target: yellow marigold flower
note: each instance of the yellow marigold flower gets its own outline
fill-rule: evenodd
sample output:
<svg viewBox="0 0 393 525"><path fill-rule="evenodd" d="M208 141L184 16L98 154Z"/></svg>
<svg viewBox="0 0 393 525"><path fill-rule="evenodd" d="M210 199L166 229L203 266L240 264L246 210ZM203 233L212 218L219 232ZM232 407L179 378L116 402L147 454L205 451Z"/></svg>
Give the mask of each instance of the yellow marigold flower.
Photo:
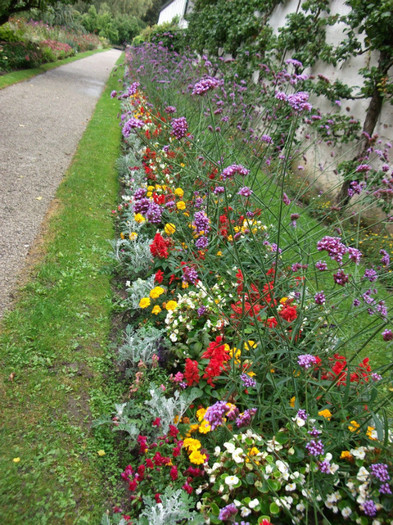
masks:
<svg viewBox="0 0 393 525"><path fill-rule="evenodd" d="M250 348L255 348L257 345L257 343L251 340L250 340L246 343L244 343L244 349L246 350L250 350Z"/></svg>
<svg viewBox="0 0 393 525"><path fill-rule="evenodd" d="M152 299L156 299L157 298L164 293L165 290L161 287L159 286L157 286L151 290L149 295Z"/></svg>
<svg viewBox="0 0 393 525"><path fill-rule="evenodd" d="M156 315L162 311L162 310L159 305L155 305L152 310L152 314L155 314Z"/></svg>
<svg viewBox="0 0 393 525"><path fill-rule="evenodd" d="M200 450L195 450L189 455L189 459L191 463L198 465L203 464L206 460L207 456L204 454L202 454L198 451Z"/></svg>
<svg viewBox="0 0 393 525"><path fill-rule="evenodd" d="M183 446L188 450L195 451L200 449L201 447L201 443L199 440L192 438L186 438L183 443Z"/></svg>
<svg viewBox="0 0 393 525"><path fill-rule="evenodd" d="M210 423L206 420L203 420L200 425L199 428L199 433L205 434L211 431L211 427Z"/></svg>
<svg viewBox="0 0 393 525"><path fill-rule="evenodd" d="M125 236L123 232L120 233L120 238L123 239L125 238Z"/></svg>
<svg viewBox="0 0 393 525"><path fill-rule="evenodd" d="M207 411L207 409L205 408L201 408L197 410L196 415L197 418L199 422L203 421L205 415Z"/></svg>
<svg viewBox="0 0 393 525"><path fill-rule="evenodd" d="M189 437L190 439L191 434L199 429L199 425L197 424L192 424L194 425L190 425L190 427L186 435L188 440Z"/></svg>
<svg viewBox="0 0 393 525"><path fill-rule="evenodd" d="M186 207L186 205L184 201L179 201L176 203L177 209L182 210L184 210Z"/></svg>
<svg viewBox="0 0 393 525"><path fill-rule="evenodd" d="M146 195L147 198L150 198L152 196L152 192L150 191L148 191Z"/></svg>
<svg viewBox="0 0 393 525"><path fill-rule="evenodd" d="M368 426L366 434L369 439L373 440L377 440L377 437L375 436L376 432L375 431L375 427L369 426Z"/></svg>
<svg viewBox="0 0 393 525"><path fill-rule="evenodd" d="M254 456L260 453L259 449L255 448L257 447L253 447L249 450L248 454L251 456Z"/></svg>
<svg viewBox="0 0 393 525"><path fill-rule="evenodd" d="M349 427L348 425L348 429L352 432L356 432L360 426L354 419L352 422L351 420Z"/></svg>
<svg viewBox="0 0 393 525"><path fill-rule="evenodd" d="M290 399L289 403L292 408L295 406L296 397L294 396Z"/></svg>
<svg viewBox="0 0 393 525"><path fill-rule="evenodd" d="M229 354L232 359L234 359L235 364L240 364L240 362L241 362L239 358L241 357L241 350L235 347L229 351Z"/></svg>
<svg viewBox="0 0 393 525"><path fill-rule="evenodd" d="M280 303L282 304L286 304L284 303L289 299L286 297L284 297L280 299Z"/></svg>
<svg viewBox="0 0 393 525"><path fill-rule="evenodd" d="M19 463L20 461L20 457L16 457L14 458L13 459L14 464L15 463Z"/></svg>
<svg viewBox="0 0 393 525"><path fill-rule="evenodd" d="M175 233L176 229L176 227L175 225L171 223L167 223L164 228L165 233L169 236Z"/></svg>
<svg viewBox="0 0 393 525"><path fill-rule="evenodd" d="M143 298L142 298L139 303L139 307L143 309L148 307L149 305L150 307L150 299L147 297Z"/></svg>
<svg viewBox="0 0 393 525"><path fill-rule="evenodd" d="M185 167L185 164L184 163L180 163L181 168L182 167Z"/></svg>
<svg viewBox="0 0 393 525"><path fill-rule="evenodd" d="M189 287L189 284L185 281L183 281L182 284L182 288L185 289Z"/></svg>
<svg viewBox="0 0 393 525"><path fill-rule="evenodd" d="M348 451L346 450L341 452L340 459L350 459L352 458L352 454Z"/></svg>
<svg viewBox="0 0 393 525"><path fill-rule="evenodd" d="M138 213L139 214L135 214L134 217L135 222L140 223L146 222L145 221L145 219L142 214Z"/></svg>
<svg viewBox="0 0 393 525"><path fill-rule="evenodd" d="M221 255L222 257L222 252L220 251L218 251L216 255L220 257Z"/></svg>
<svg viewBox="0 0 393 525"><path fill-rule="evenodd" d="M106 454L104 450L98 450L97 453L99 456L104 456Z"/></svg>
<svg viewBox="0 0 393 525"><path fill-rule="evenodd" d="M138 233L134 232L132 232L129 234L129 238L131 241L136 240L137 236L138 238Z"/></svg>
<svg viewBox="0 0 393 525"><path fill-rule="evenodd" d="M228 235L230 236L227 236L227 240L230 242L234 241L233 240L233 239L232 235Z"/></svg>
<svg viewBox="0 0 393 525"><path fill-rule="evenodd" d="M329 420L329 422L332 416L332 415L329 409L324 409L326 410L319 411L318 414L319 415Z"/></svg>
<svg viewBox="0 0 393 525"><path fill-rule="evenodd" d="M180 197L181 198L183 197L184 193L183 189L181 188L176 188L174 192L175 194L176 195Z"/></svg>
<svg viewBox="0 0 393 525"><path fill-rule="evenodd" d="M167 302L165 308L167 309L165 310L171 311L175 310L177 308L178 304L176 301L172 300L171 300Z"/></svg>

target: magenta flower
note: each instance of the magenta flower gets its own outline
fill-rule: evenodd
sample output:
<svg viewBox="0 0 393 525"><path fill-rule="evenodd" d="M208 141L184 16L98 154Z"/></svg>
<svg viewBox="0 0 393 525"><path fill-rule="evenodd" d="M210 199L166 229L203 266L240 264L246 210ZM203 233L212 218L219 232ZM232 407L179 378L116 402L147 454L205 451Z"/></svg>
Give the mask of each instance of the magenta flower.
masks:
<svg viewBox="0 0 393 525"><path fill-rule="evenodd" d="M185 136L186 136L188 128L188 124L187 121L185 117L179 117L181 118L173 119L171 122L172 130L172 134L179 140Z"/></svg>
<svg viewBox="0 0 393 525"><path fill-rule="evenodd" d="M249 174L249 170L244 167L241 165L239 165L234 164L229 166L222 171L221 175L224 181L225 179L231 178L237 173L240 175L245 176Z"/></svg>

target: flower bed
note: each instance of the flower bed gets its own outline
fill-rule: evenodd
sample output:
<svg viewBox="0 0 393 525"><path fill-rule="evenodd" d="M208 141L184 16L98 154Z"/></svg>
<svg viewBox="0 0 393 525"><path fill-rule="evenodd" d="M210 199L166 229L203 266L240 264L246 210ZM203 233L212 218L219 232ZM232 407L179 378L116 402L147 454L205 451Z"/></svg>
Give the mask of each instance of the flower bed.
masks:
<svg viewBox="0 0 393 525"><path fill-rule="evenodd" d="M282 178L277 185L260 173L260 167L273 158L277 171L285 174L295 130L291 122L299 122L311 109L306 93L277 90L274 105L288 104L282 120L264 130L260 144L245 140L250 128L237 124L239 117L248 118L246 85L228 84L208 74L210 61L199 62L153 45L129 54L130 80L123 93L122 127L125 153L118 163L123 185L122 201L114 214L119 220L120 237L114 244L114 255L125 282L125 297L120 305L128 324L118 358L130 382L128 399L117 406L110 425L130 442L122 476L128 491L128 503L116 508L113 518L105 516L102 523L236 523L240 524L338 523L383 524L393 520L391 488L391 433L385 408L389 401L389 363L376 369L366 353L375 338L388 349L393 339L386 301L378 298L373 282L388 271L390 260L386 251L378 268L361 269L362 251L338 234L328 235L322 226L314 225L286 195ZM353 333L350 323L362 322Z"/></svg>

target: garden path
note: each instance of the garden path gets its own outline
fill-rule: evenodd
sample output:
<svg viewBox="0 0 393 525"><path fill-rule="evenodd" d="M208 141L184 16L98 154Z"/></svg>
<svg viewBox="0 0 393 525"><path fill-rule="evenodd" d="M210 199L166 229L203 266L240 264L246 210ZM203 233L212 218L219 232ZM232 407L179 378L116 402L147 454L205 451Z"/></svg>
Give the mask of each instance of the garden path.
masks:
<svg viewBox="0 0 393 525"><path fill-rule="evenodd" d="M31 253L45 216L55 195L56 190L70 163L111 71L120 55L120 51L112 49L62 66L25 82L10 86L0 91L0 314L0 318L11 304L18 286L22 283L22 271L25 266L27 256Z"/></svg>

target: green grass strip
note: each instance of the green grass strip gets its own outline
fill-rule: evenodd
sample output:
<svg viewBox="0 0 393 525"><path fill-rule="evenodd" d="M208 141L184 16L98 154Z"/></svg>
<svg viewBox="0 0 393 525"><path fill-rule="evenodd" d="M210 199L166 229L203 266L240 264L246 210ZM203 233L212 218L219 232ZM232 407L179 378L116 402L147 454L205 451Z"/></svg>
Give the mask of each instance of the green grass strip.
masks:
<svg viewBox="0 0 393 525"><path fill-rule="evenodd" d="M107 51L107 49L100 49L98 50L93 50L79 53L75 56L49 63L43 64L36 68L21 70L5 74L0 77L0 90L14 84L27 80L45 72L54 69L58 67L92 55L102 52Z"/></svg>
<svg viewBox="0 0 393 525"><path fill-rule="evenodd" d="M44 258L36 267L32 279L22 292L14 310L4 317L0 338L0 401L2 409L2 423L0 429L0 513L4 524L96 524L108 504L106 495L117 477L112 469L116 458L110 430L91 431L92 420L113 408L112 401L121 397L113 376L109 343L112 303L111 278L107 255L110 248L108 240L114 236L114 226L110 210L116 205L118 186L115 162L119 154L120 130L116 116L119 108L118 100L110 98L109 93L118 86L119 71L109 81L84 134L72 163L56 195L60 203L59 209L50 220ZM98 454L103 449L106 455Z"/></svg>

